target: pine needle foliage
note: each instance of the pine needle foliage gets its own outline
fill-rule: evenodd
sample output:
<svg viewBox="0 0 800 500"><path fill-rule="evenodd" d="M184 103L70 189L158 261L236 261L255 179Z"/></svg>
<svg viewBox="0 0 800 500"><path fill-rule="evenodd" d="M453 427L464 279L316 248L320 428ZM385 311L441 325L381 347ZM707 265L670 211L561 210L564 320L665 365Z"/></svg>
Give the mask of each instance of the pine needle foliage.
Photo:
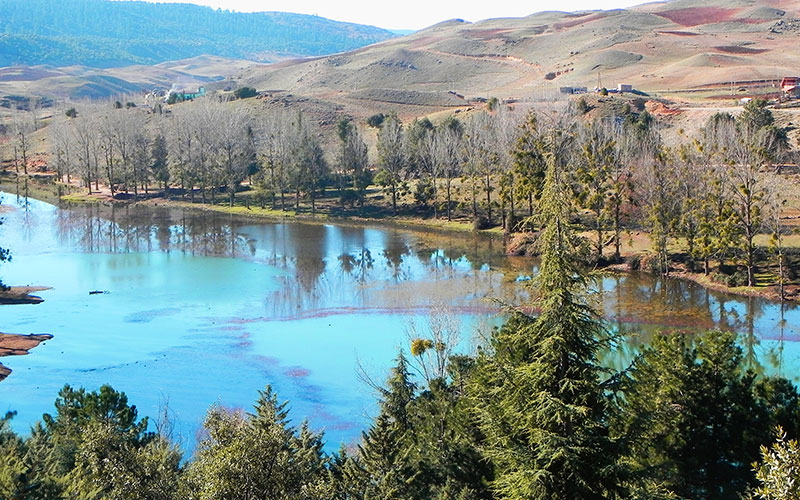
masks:
<svg viewBox="0 0 800 500"><path fill-rule="evenodd" d="M299 430L289 425L287 403L280 401L269 385L260 394L252 414L228 410L219 406L211 407L204 424L207 435L199 444L195 459L187 469L180 497L192 500L246 500L268 498L295 500L313 498L326 476L325 469L327 460L322 451L322 435L310 431L306 424L302 424Z"/></svg>
<svg viewBox="0 0 800 500"><path fill-rule="evenodd" d="M540 316L534 319L518 312L492 338L493 353L482 353L472 389L480 427L486 436L484 453L497 467L494 487L499 497L509 499L588 499L613 497L615 462L614 445L608 436L607 414L609 404L603 382L607 375L597 362L597 353L608 341L608 336L596 313L587 302L584 294L588 278L582 266L585 242L577 236L570 224L573 208L567 192L566 174L550 153L539 213L543 229L539 241L542 263L534 286L539 295Z"/></svg>

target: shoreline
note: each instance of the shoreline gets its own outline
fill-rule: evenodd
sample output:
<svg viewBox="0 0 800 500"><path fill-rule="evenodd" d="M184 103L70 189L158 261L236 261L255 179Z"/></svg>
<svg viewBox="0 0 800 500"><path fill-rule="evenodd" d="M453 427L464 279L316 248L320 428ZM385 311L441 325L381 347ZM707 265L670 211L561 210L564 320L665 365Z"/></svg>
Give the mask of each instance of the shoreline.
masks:
<svg viewBox="0 0 800 500"><path fill-rule="evenodd" d="M736 287L729 287L726 285L712 281L710 277L702 273L692 273L685 271L679 271L670 273L669 277L692 282L709 290L740 296L765 299L777 302L797 303L800 298L797 293L799 288L797 285L784 285L784 296L781 300L779 287L776 285L772 285L761 287L750 287L746 286Z"/></svg>
<svg viewBox="0 0 800 500"><path fill-rule="evenodd" d="M715 282L708 276L702 273L694 273L683 270L673 270L665 278L685 281L693 283L707 290L743 297L758 298L773 301L778 303L782 302L794 304L800 302L800 285L785 285L783 299L781 300L779 289L777 285L773 285L762 287L750 287L746 286L736 287L730 287L724 284ZM644 271L632 271L627 268L626 264L622 263L600 268L598 271L613 274L630 274L634 272L646 272Z"/></svg>
<svg viewBox="0 0 800 500"><path fill-rule="evenodd" d="M470 234L493 238L509 238L510 242L518 233L505 234L501 226L485 230L476 230L471 222L462 219L449 221L425 216L402 216L388 215L377 217L366 216L355 213L351 215L330 214L322 206L317 214L299 213L292 209L284 210L263 209L256 205L246 206L238 205L231 207L225 204L213 205L184 200L155 197L140 199L117 200L104 193L90 195L78 193L55 195L57 200L68 204L79 205L89 204L118 205L137 205L172 208L179 208L237 216L260 220L278 222L293 221L309 224L322 224L335 223L345 225L394 227L422 231L438 231L461 235ZM776 285L761 287L731 287L713 281L702 273L691 273L683 269L678 269L670 273L670 278L693 282L706 289L738 296L759 298L781 302L780 292ZM795 303L800 302L800 285L794 284L785 286L784 302ZM612 264L597 270L602 272L623 273L627 274L633 272L624 264ZM634 251L623 252L623 257L628 258L636 255L645 256L648 252ZM17 302L4 302L0 292L0 304ZM35 286L31 291L40 291ZM506 251L506 255L517 255ZM36 197L36 193L31 193L32 197Z"/></svg>
<svg viewBox="0 0 800 500"><path fill-rule="evenodd" d="M455 234L473 233L471 234L508 238L509 242L516 236L524 233L504 233L502 228L498 227L487 230L474 230L469 223L460 221L445 221L437 219L407 218L376 218L356 216L348 217L339 217L321 213L316 217L291 211L285 212L255 207L249 209L239 206L232 207L158 198L132 202L136 204L176 207L219 213L225 213L264 220L281 221L286 220L307 223L326 223L335 222L341 224L391 226L423 231L444 231ZM670 272L667 278L689 281L709 290L744 297L760 298L777 302L800 303L800 285L785 284L783 300L777 285L772 285L761 287L732 287L712 281L710 277L702 273L693 273L680 268ZM605 265L599 271L628 274L635 272L628 269L626 263ZM645 256L647 252L630 252L623 252L623 260L636 256ZM511 256L517 255L505 248L504 255ZM107 200L111 203L126 203L113 200Z"/></svg>
<svg viewBox="0 0 800 500"><path fill-rule="evenodd" d="M40 286L13 286L6 290L0 291L0 305L20 305L24 304L35 305L44 302L44 299L36 295L32 295L33 292L38 292L52 289L50 287Z"/></svg>
<svg viewBox="0 0 800 500"><path fill-rule="evenodd" d="M504 237L504 229L500 226L476 230L472 220L463 216L455 217L449 221L440 217L434 218L432 214L418 214L394 215L388 212L390 207L370 204L366 205L367 210L378 208L386 212L376 216L365 215L351 206L350 213L330 213L339 210L338 204L325 204L321 200L316 214L312 214L306 206L300 213L291 204L287 205L286 210L263 208L256 204L242 205L238 203L231 208L226 202L214 204L191 201L177 197L166 198L161 194L141 195L124 199L116 199L111 196L106 186L101 185L101 191L88 194L79 188L75 180L69 184L55 180L53 172L36 176L27 176L33 181L28 188L28 196L53 204L60 202L77 206L85 205L124 206L128 205L161 206L175 208L189 208L194 210L233 215L264 220L279 221L291 220L306 223L350 223L360 225L381 225L464 234L469 233ZM26 176L6 171L0 173L0 179L17 180ZM50 181L47 185L41 184Z"/></svg>
<svg viewBox="0 0 800 500"><path fill-rule="evenodd" d="M505 234L500 226L489 229L475 230L471 222L460 219L448 221L440 218L389 215L378 217L373 217L355 214L349 215L330 214L321 209L316 215L304 212L299 213L293 209L277 210L255 206L246 207L239 205L232 207L222 204L214 205L177 199L153 198L137 200L113 200L106 196L82 195L78 197L67 195L60 198L65 203L77 205L87 204L124 205L137 205L176 208L186 208L206 212L218 213L270 221L294 221L313 224L324 224L333 222L340 224L389 226L432 231L444 231L457 234L471 233L489 236L501 237Z"/></svg>
<svg viewBox="0 0 800 500"><path fill-rule="evenodd" d="M51 334L28 334L30 335L0 333L0 357L28 355L32 349L53 338ZM9 376L13 371L9 368L0 362L0 382Z"/></svg>
<svg viewBox="0 0 800 500"><path fill-rule="evenodd" d="M322 212L314 216L303 213L299 214L293 210L286 211L239 206L215 205L172 199L158 198L124 201L112 199L106 195L95 196L81 195L82 200L70 199L69 195L61 198L65 202L79 204L86 203L125 204L179 208L232 215L268 221L294 221L309 224L319 224L334 223L347 225L397 227L421 231L440 231L463 235L468 233L490 237L508 238L510 243L515 236L524 233L504 233L502 226L486 230L475 230L469 222L458 220L449 221L431 218L392 216L383 217L347 216L337 216ZM680 268L671 272L667 277L692 282L708 290L743 297L759 298L779 302L795 303L800 302L800 285L786 285L783 299L781 300L779 288L775 285L760 287L730 287L724 284L715 282L703 273L692 273ZM597 270L603 272L629 274L637 271L632 271L624 264L609 264ZM647 252L628 251L623 253L624 260L636 256L646 256ZM517 255L506 248L504 252L507 256Z"/></svg>

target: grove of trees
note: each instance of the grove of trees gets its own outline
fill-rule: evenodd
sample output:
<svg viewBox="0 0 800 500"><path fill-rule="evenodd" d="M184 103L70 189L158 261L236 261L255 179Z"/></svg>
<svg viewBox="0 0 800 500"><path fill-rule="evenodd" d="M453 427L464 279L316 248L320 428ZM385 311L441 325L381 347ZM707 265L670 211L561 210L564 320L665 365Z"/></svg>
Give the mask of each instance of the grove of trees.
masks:
<svg viewBox="0 0 800 500"><path fill-rule="evenodd" d="M758 266L774 268L772 282L786 283L793 271L785 249L786 228L782 220L787 197L783 181L784 166L795 156L785 130L778 127L764 101L751 100L737 117L722 112L712 115L696 135L666 145L659 122L646 111L627 104L589 118L578 109L518 113L499 105L493 112L477 111L463 118L450 117L435 125L425 117L405 124L393 113L374 120L378 138L371 154L361 124L342 117L332 141L300 111L279 110L255 113L244 103L206 99L171 107L169 111L93 104L55 114L47 127L51 169L65 182L79 178L89 194L106 185L114 196L147 194L155 187L161 195L217 204L218 196L234 206L239 190L256 190L243 200L282 210L310 205L312 214L327 190L338 195L341 206L365 208L369 186L376 185L385 191L392 213L470 219L480 229L501 225L506 231L539 231L535 216L539 213L547 161L547 144L553 144L564 171L563 193L580 207L575 216L590 237L596 263L620 262L626 235L639 230L649 235L653 246L646 267L668 275L677 259L690 271L701 271L728 285L756 285ZM16 172L26 173L29 166L32 135L42 126L35 110L18 113L6 130ZM761 233L770 236L771 244L757 243Z"/></svg>

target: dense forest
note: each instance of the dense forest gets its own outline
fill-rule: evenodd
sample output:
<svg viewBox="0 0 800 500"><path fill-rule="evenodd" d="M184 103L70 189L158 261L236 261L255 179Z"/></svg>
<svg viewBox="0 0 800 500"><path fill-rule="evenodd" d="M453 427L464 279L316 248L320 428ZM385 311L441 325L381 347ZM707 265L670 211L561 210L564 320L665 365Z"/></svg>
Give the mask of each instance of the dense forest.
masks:
<svg viewBox="0 0 800 500"><path fill-rule="evenodd" d="M538 244L542 259L539 273L531 284L538 316L512 311L507 322L487 335L474 356L460 355L441 330L420 331L398 358L385 383L379 387L379 412L360 440L332 454L324 453L324 435L290 417L290 409L267 385L250 412L213 405L208 411L194 456L184 457L172 439L169 418L141 419L125 395L105 386L94 392L66 387L58 394L53 411L23 437L10 430L11 413L0 421L0 498L9 499L389 499L720 499L740 498L795 499L800 493L796 480L800 459L796 438L800 421L800 393L791 381L750 371L734 334L713 331L700 334L667 333L657 336L624 371L613 371L598 360L619 342L588 302L587 243L574 229L575 205L563 194L570 180L559 153L568 137L550 134L542 145L546 163L537 218L542 229Z"/></svg>
<svg viewBox="0 0 800 500"><path fill-rule="evenodd" d="M189 58L205 54L262 61L275 60L276 55L315 56L350 50L393 37L389 31L373 27L334 21L316 16L276 12L242 13L219 10L188 4L172 3L168 4L137 1L69 0L55 2L48 0L0 0L0 34L0 66L48 64L58 66L79 65L106 67L154 63Z"/></svg>

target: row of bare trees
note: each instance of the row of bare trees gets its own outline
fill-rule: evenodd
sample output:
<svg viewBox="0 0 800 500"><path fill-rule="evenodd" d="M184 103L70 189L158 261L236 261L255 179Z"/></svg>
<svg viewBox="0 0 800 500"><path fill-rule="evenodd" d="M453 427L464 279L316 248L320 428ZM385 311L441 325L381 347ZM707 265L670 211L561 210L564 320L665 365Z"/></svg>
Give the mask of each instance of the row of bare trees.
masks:
<svg viewBox="0 0 800 500"><path fill-rule="evenodd" d="M73 176L79 177L89 193L100 190L101 183L108 187L112 196L119 193L148 194L154 182L162 186L167 194L169 185L174 181L194 194L194 187L199 187L204 201L207 192L214 193L219 186L236 186L247 174L254 152L254 145L248 134L249 121L241 109L209 100L195 105L178 108L170 115L155 115L139 108L121 108L96 104L83 106L74 114L57 114L48 128L51 162L59 177L70 181Z"/></svg>
<svg viewBox="0 0 800 500"><path fill-rule="evenodd" d="M216 203L216 193L225 191L232 207L239 184L249 178L261 191L272 193L273 203L279 196L282 204L286 192L295 192L297 204L301 195L309 195L314 203L314 195L327 175L327 165L317 132L309 126L300 113L278 112L256 117L244 106L209 99L174 107L167 115L136 108L121 108L98 104L85 104L74 113L56 115L48 128L51 163L60 178L70 181L77 175L90 194L106 185L113 197L119 193L148 194L155 182L167 197L172 187L193 200L197 194L203 202Z"/></svg>

